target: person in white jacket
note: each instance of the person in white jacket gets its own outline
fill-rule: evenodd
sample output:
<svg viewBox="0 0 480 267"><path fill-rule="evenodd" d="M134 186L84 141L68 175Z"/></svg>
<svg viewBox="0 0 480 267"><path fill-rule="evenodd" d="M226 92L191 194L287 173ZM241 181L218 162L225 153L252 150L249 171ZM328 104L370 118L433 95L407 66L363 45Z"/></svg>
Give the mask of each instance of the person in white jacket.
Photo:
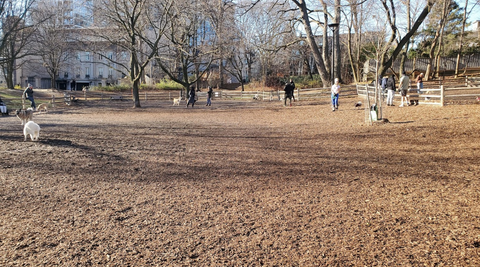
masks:
<svg viewBox="0 0 480 267"><path fill-rule="evenodd" d="M332 111L334 111L337 109L338 109L339 104L338 103L338 99L340 91L340 87L339 80L338 78L335 78L335 81L331 88L332 106Z"/></svg>

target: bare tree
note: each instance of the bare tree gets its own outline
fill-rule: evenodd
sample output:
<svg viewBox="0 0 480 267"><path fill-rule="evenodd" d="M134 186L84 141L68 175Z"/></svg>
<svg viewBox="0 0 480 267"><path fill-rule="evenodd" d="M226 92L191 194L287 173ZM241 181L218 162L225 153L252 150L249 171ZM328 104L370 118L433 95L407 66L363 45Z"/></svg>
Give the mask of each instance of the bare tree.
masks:
<svg viewBox="0 0 480 267"><path fill-rule="evenodd" d="M174 81L184 86L186 93L191 85L196 83L208 72L213 61L217 59L218 51L216 46L217 36L211 22L206 14L208 10L208 4L204 3L197 3L193 5L187 1L175 1L174 5L167 13L169 25L164 46L156 50L156 60L158 65L166 75Z"/></svg>
<svg viewBox="0 0 480 267"><path fill-rule="evenodd" d="M71 31L65 27L62 14L63 14L64 5L50 2L42 2L37 7L32 15L33 22L37 25L35 33L33 36L34 45L32 46L32 50L35 55L39 56L41 60L40 64L45 68L51 79L51 88L57 88L56 81L59 75L59 71L67 66L69 62L74 56L72 43L74 43L71 37Z"/></svg>
<svg viewBox="0 0 480 267"><path fill-rule="evenodd" d="M462 24L460 36L459 38L457 56L455 67L455 78L458 77L460 61L460 58L463 51L464 41L465 29L467 21L471 13L475 7L478 3L479 2L474 2L473 6L472 6L469 11L468 7L469 1L465 0L463 17L462 18Z"/></svg>
<svg viewBox="0 0 480 267"><path fill-rule="evenodd" d="M384 75L386 71L390 68L395 60L413 35L418 29L425 19L431 10L434 5L435 1L433 0L428 0L422 11L415 20L410 30L399 40L395 39L397 38L398 31L396 23L396 9L393 0L381 0L382 5L384 10L388 25L390 29L390 36L387 41L386 45L393 49L383 51L380 57L379 75Z"/></svg>
<svg viewBox="0 0 480 267"><path fill-rule="evenodd" d="M429 63L427 64L427 68L425 72L425 78L428 80L432 74L432 68L435 61L436 63L436 58L440 51L440 47L444 29L446 24L448 15L451 11L451 0L443 0L440 2L439 11L435 13L439 16L431 19L435 21L436 28L434 37L430 44L429 53Z"/></svg>
<svg viewBox="0 0 480 267"><path fill-rule="evenodd" d="M106 43L119 48L120 53L128 53L130 58L128 63L121 61L121 56L109 59L129 73L129 78L132 84L132 88L134 108L141 107L140 102L139 91L142 77L145 69L149 62L155 58L161 45L161 41L165 34L168 26L166 13L167 15L172 6L173 0L156 1L152 0L100 0L94 5L97 22L101 27L94 30L93 36L87 39L86 43L94 45L102 45Z"/></svg>
<svg viewBox="0 0 480 267"><path fill-rule="evenodd" d="M363 24L366 19L364 9L363 1L349 0L349 14L345 16L348 31L347 32L347 53L352 70L353 78L355 82L360 82L360 63L362 52L361 48L365 41L362 37L363 33Z"/></svg>
<svg viewBox="0 0 480 267"><path fill-rule="evenodd" d="M299 41L294 36L294 30L292 26L292 16L284 11L282 7L271 3L260 3L250 9L241 22L242 32L256 50L256 54L261 66L261 76L264 82L267 82L268 76L279 73L289 74L288 65L288 59L282 56L280 51L283 53L286 48Z"/></svg>
<svg viewBox="0 0 480 267"><path fill-rule="evenodd" d="M26 57L29 53L28 49L29 39L34 31L33 25L25 20L36 0L10 1L2 0L0 3L0 18L2 34L0 41L0 56L1 54L0 65L3 70L3 74L8 88L14 88L14 72L20 65L18 60Z"/></svg>

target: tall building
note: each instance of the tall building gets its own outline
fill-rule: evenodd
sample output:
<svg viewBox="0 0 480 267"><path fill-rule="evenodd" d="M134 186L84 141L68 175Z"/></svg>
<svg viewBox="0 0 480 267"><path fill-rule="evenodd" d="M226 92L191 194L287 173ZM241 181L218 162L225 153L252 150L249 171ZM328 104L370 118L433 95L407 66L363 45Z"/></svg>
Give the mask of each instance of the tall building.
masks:
<svg viewBox="0 0 480 267"><path fill-rule="evenodd" d="M63 48L61 53L69 53L62 62L55 81L56 88L66 90L81 90L85 87L96 86L104 86L117 83L124 75L116 69L117 65L113 61L127 61L129 56L124 53L118 52L116 47L103 44L99 45L98 41L92 40L84 43L80 41L81 37L85 35L90 27L94 27L93 4L93 0L39 0L36 2L37 8L47 10L54 8L56 15L54 21L57 26L57 31L64 33L57 35L55 42L62 42L68 48ZM18 80L14 82L24 87L30 82L36 88L50 88L52 83L51 78L46 69L49 62L44 62L40 56L30 56L21 60L27 64L20 63L17 72ZM98 47L101 47L102 51L98 51Z"/></svg>

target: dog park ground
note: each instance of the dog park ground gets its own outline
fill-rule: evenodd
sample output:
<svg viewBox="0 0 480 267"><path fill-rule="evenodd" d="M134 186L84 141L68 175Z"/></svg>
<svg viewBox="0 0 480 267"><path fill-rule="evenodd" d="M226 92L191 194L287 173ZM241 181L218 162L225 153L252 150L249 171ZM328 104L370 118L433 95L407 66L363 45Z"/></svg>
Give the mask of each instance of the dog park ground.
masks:
<svg viewBox="0 0 480 267"><path fill-rule="evenodd" d="M438 106L424 105L413 107L385 107L383 114L389 123L365 123L365 110L353 108L359 97L340 98L340 109L333 113L327 100L296 102L293 107L285 107L279 102L215 100L210 108L199 102L193 109L166 103L145 103L142 108L132 109L129 101L94 104L80 103L67 107L50 108L48 113L35 113L34 120L41 128L39 142L23 141L21 122L14 116L0 117L0 266L424 266L480 266L480 104Z"/></svg>

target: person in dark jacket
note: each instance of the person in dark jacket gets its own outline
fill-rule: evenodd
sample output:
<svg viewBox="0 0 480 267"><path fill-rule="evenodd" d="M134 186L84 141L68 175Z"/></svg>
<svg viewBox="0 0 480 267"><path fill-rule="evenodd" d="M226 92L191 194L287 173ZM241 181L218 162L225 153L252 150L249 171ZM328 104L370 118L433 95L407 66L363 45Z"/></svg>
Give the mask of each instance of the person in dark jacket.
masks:
<svg viewBox="0 0 480 267"><path fill-rule="evenodd" d="M284 104L286 107L287 99L287 97L290 101L290 106L292 106L292 98L294 98L293 93L294 95L294 90L295 86L292 80L290 80L290 82L285 85L284 92L285 90Z"/></svg>
<svg viewBox="0 0 480 267"><path fill-rule="evenodd" d="M211 106L211 99L213 95L213 89L210 85L209 88L209 89L207 93L207 102L206 106Z"/></svg>
<svg viewBox="0 0 480 267"><path fill-rule="evenodd" d="M190 89L189 95L189 99L187 103L187 109L190 103L192 104L192 108L193 108L196 100L195 99L195 87L192 86Z"/></svg>
<svg viewBox="0 0 480 267"><path fill-rule="evenodd" d="M295 84L291 78L290 81L290 82L292 90L292 96L294 103L295 101L295 88L296 90Z"/></svg>
<svg viewBox="0 0 480 267"><path fill-rule="evenodd" d="M31 106L35 112L36 109L36 106L33 95L33 86L30 84L29 83L23 94L25 98L26 99L30 100L31 104Z"/></svg>
<svg viewBox="0 0 480 267"><path fill-rule="evenodd" d="M395 78L393 74L388 78L388 79L386 83L387 95L387 105L390 106L394 106L393 102L394 96L396 90L395 83Z"/></svg>

